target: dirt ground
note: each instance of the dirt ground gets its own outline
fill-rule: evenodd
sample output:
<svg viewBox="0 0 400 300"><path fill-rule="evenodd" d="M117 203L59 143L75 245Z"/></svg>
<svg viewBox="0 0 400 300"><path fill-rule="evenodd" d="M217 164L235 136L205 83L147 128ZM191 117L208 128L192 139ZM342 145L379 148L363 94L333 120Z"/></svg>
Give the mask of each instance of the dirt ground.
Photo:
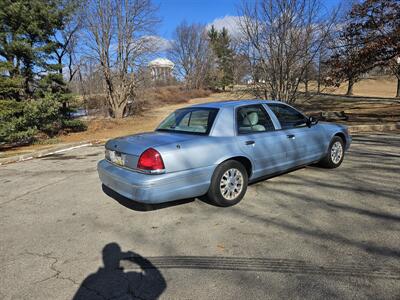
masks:
<svg viewBox="0 0 400 300"><path fill-rule="evenodd" d="M303 110L307 113L318 113L322 111L340 112L343 111L349 116L348 122L354 124L390 122L396 122L400 121L400 101L394 101L390 99L395 96L397 80L393 77L382 77L376 78L364 79L356 83L354 87L354 98L348 97L343 97L347 87L345 83L338 88L327 88L322 91L327 94L321 96L317 96L307 100L301 100L294 105ZM160 122L164 118L175 109L197 103L238 99L251 99L252 95L240 95L233 93L217 93L204 98L191 99L188 103L183 103L172 105L171 104L150 109L142 113L142 115L128 118L122 120L102 119L96 119L89 122L87 131L82 133L77 133L60 137L60 142L71 142L80 141L86 139L104 139L139 132L153 130ZM379 97L385 97L389 99L379 99ZM369 97L378 97L376 100ZM370 98L357 98L361 96Z"/></svg>
<svg viewBox="0 0 400 300"><path fill-rule="evenodd" d="M190 100L186 103L183 103L158 107L146 110L139 115L118 120L107 118L94 119L88 122L88 130L84 132L76 133L61 137L60 142L75 142L87 139L105 139L140 132L150 131L154 130L161 121L169 114L179 108L193 104L234 99L235 95L228 93L222 93L220 94L213 94L208 97L202 98L197 98Z"/></svg>
<svg viewBox="0 0 400 300"><path fill-rule="evenodd" d="M400 122L400 101L388 99L381 99L350 97L346 97L339 95L324 94L307 99L301 99L293 105L308 114L317 115L323 112L335 112L344 113L346 120L338 119L329 120L331 121L340 122L351 125ZM119 120L109 119L94 119L88 122L88 129L86 132L76 133L60 137L60 142L74 142L92 139L106 139L140 132L151 131L170 113L179 108L193 104L217 101L241 99L251 99L252 95L243 95L239 96L234 93L215 93L208 97L192 99L189 102L153 108L145 111L140 115Z"/></svg>
<svg viewBox="0 0 400 300"><path fill-rule="evenodd" d="M395 94L396 82L393 78L388 77L379 79L367 79L357 83L354 88L355 97L347 97L343 96L346 89L345 85L335 90L329 89L330 94L326 94L315 96L310 99L301 99L293 105L310 115L317 115L323 112L335 112L344 113L347 119L345 120L330 120L352 125L400 122L400 101L392 98L380 98L383 97L391 97ZM45 141L41 144L31 145L7 150L0 153L0 158L15 155L29 153L35 150L42 150L53 147L56 144L69 143L90 140L101 140L142 132L154 130L161 121L170 113L176 109L193 104L217 101L240 99L251 99L252 95L240 95L233 93L225 92L227 93L214 93L207 97L193 99L183 103L175 104L169 104L148 109L138 115L120 120L116 120L109 118L97 118L88 120L88 131L60 136L50 140ZM362 97L367 95L370 97Z"/></svg>

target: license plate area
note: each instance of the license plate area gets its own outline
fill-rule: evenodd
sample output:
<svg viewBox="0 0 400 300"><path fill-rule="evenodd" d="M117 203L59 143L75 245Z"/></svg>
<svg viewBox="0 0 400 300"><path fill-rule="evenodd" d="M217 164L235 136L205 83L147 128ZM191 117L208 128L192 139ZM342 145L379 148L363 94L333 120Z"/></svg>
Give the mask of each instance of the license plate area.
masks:
<svg viewBox="0 0 400 300"><path fill-rule="evenodd" d="M125 165L125 155L117 151L110 151L110 158L111 162L118 165L123 166Z"/></svg>

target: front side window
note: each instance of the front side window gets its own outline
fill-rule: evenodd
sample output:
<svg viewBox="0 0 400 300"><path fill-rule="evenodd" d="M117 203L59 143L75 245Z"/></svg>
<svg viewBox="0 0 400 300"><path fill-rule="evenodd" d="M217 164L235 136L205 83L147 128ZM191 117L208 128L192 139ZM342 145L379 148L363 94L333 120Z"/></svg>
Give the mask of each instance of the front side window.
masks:
<svg viewBox="0 0 400 300"><path fill-rule="evenodd" d="M273 112L279 121L281 125L282 129L287 129L305 126L307 124L307 120L305 116L293 108L289 106L282 104L268 104L268 106Z"/></svg>
<svg viewBox="0 0 400 300"><path fill-rule="evenodd" d="M176 132L198 134L202 134L204 135L209 134L210 131L218 111L218 109L210 108L186 108L177 110L166 118L159 126L156 131L163 131Z"/></svg>
<svg viewBox="0 0 400 300"><path fill-rule="evenodd" d="M261 105L253 105L249 106L240 107L237 111L237 128L239 134L244 134L258 132L272 131L275 130L274 126L269 116Z"/></svg>

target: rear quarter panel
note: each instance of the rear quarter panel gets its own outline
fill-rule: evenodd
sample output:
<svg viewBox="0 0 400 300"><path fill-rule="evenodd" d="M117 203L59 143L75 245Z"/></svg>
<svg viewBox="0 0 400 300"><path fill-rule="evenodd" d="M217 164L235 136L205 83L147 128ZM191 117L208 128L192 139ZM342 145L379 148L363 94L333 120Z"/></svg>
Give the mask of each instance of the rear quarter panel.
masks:
<svg viewBox="0 0 400 300"><path fill-rule="evenodd" d="M212 166L216 166L225 160L235 156L245 156L237 144L234 137L194 136L191 140L185 141L181 143L172 144L156 147L162 156L167 173L172 172L176 172L191 169L202 168Z"/></svg>

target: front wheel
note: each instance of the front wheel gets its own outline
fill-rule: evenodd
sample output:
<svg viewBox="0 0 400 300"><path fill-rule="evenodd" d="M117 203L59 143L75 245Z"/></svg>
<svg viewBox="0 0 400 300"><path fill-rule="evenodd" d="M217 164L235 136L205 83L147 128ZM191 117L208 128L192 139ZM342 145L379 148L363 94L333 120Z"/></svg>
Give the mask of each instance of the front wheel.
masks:
<svg viewBox="0 0 400 300"><path fill-rule="evenodd" d="M335 136L332 140L329 147L328 152L325 157L321 160L319 164L324 167L329 168L336 168L340 166L343 160L344 156L344 143L341 137Z"/></svg>
<svg viewBox="0 0 400 300"><path fill-rule="evenodd" d="M245 194L247 189L248 180L248 176L246 170L242 164L238 162L233 160L229 160L220 164L216 169L213 174L210 187L207 196L213 203L219 206L226 207L234 205L241 201Z"/></svg>

